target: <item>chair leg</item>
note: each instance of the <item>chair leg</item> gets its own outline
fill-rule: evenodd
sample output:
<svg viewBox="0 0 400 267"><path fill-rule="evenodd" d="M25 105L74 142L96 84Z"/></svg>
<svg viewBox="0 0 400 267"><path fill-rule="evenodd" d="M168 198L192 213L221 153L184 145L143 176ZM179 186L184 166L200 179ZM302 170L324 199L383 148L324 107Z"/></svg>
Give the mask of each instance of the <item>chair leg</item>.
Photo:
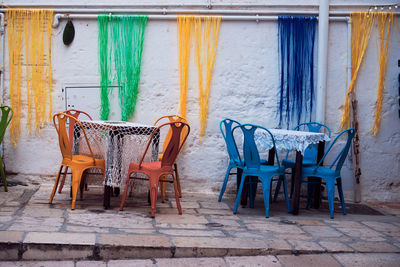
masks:
<svg viewBox="0 0 400 267"><path fill-rule="evenodd" d="M291 211L291 209L288 195L287 188L287 184L285 175L282 175L279 179L283 181L283 185L285 200L288 212L289 214Z"/></svg>
<svg viewBox="0 0 400 267"><path fill-rule="evenodd" d="M280 189L282 181L281 176L278 181L276 186L274 195L273 202L276 202Z"/></svg>
<svg viewBox="0 0 400 267"><path fill-rule="evenodd" d="M249 198L249 206L250 208L254 208L254 204L256 196L258 180L258 177L254 176L250 176L248 180L249 182L248 186Z"/></svg>
<svg viewBox="0 0 400 267"><path fill-rule="evenodd" d="M224 181L219 195L218 201L221 202L222 198L223 195L226 189L227 182L229 177L230 172L232 168L232 167L230 164L227 169Z"/></svg>
<svg viewBox="0 0 400 267"><path fill-rule="evenodd" d="M49 204L53 204L52 203L55 193L56 192L59 180L63 167L62 165L61 165L58 173L56 179L55 184L54 184L52 192L49 200Z"/></svg>
<svg viewBox="0 0 400 267"><path fill-rule="evenodd" d="M180 180L178 172L177 164L175 162L174 164L174 168L175 174L177 185L178 192L179 194L179 198L183 197L182 196L182 194Z"/></svg>
<svg viewBox="0 0 400 267"><path fill-rule="evenodd" d="M131 197L132 197L133 193L134 185L134 178L132 181L128 181L129 185L129 192L128 196Z"/></svg>
<svg viewBox="0 0 400 267"><path fill-rule="evenodd" d="M343 193L341 178L337 178L336 181L337 181L337 185L339 196L341 201L342 211L343 209L343 214L346 215L346 209Z"/></svg>
<svg viewBox="0 0 400 267"><path fill-rule="evenodd" d="M0 158L0 172L2 179L4 187L5 192L8 192L8 189L6 179L4 170L3 165L3 163L1 157Z"/></svg>
<svg viewBox="0 0 400 267"><path fill-rule="evenodd" d="M83 171L85 171L81 169L77 169L72 171L72 202L71 209L74 210L75 208L76 200L77 196L80 186L82 179Z"/></svg>
<svg viewBox="0 0 400 267"><path fill-rule="evenodd" d="M157 195L158 189L159 177L149 176L149 184L150 192L151 210L151 217L154 217L155 215L156 207Z"/></svg>
<svg viewBox="0 0 400 267"><path fill-rule="evenodd" d="M180 202L178 193L177 180L173 173L172 175L173 179L173 182L175 194L176 202L179 216L180 215L182 215L182 209L180 203Z"/></svg>
<svg viewBox="0 0 400 267"><path fill-rule="evenodd" d="M265 214L266 218L269 218L269 208L270 192L271 178L267 177L261 177L262 187L264 201L265 209Z"/></svg>
<svg viewBox="0 0 400 267"><path fill-rule="evenodd" d="M126 183L120 205L120 211L123 211L125 200L126 202L127 193L129 189L129 183L131 172L128 172L127 178L126 179Z"/></svg>
<svg viewBox="0 0 400 267"><path fill-rule="evenodd" d="M80 185L80 200L83 200L83 192L86 186L87 189L87 183L86 179L87 177L87 173L85 170L82 175L82 177Z"/></svg>
<svg viewBox="0 0 400 267"><path fill-rule="evenodd" d="M246 175L242 175L240 184L239 189L237 193L235 204L233 212L234 215L235 213L236 215L237 211L240 201L242 192L245 179L246 179Z"/></svg>
<svg viewBox="0 0 400 267"><path fill-rule="evenodd" d="M330 212L330 218L333 219L334 217L334 202L335 190L335 186L334 181L326 181L326 185L327 191L328 201Z"/></svg>
<svg viewBox="0 0 400 267"><path fill-rule="evenodd" d="M64 171L63 176L61 180L60 186L58 192L59 193L61 193L64 185L68 170L68 166L66 166L65 173Z"/></svg>
<svg viewBox="0 0 400 267"><path fill-rule="evenodd" d="M166 199L166 182L162 181L165 180L167 180L167 175L163 175L160 180L161 191L162 203L164 203Z"/></svg>

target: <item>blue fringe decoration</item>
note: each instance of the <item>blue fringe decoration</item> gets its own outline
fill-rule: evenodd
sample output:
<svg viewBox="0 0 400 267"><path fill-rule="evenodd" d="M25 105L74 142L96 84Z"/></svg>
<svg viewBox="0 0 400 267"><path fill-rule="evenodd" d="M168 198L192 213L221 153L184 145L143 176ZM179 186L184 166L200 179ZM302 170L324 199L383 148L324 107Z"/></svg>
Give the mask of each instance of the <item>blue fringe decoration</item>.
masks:
<svg viewBox="0 0 400 267"><path fill-rule="evenodd" d="M304 118L309 117L310 122L313 108L314 88L314 46L316 26L317 21L316 17L284 17L280 16L278 19L278 41L280 65L280 90L279 113L279 127L285 122L288 130L294 120L299 124L304 114Z"/></svg>

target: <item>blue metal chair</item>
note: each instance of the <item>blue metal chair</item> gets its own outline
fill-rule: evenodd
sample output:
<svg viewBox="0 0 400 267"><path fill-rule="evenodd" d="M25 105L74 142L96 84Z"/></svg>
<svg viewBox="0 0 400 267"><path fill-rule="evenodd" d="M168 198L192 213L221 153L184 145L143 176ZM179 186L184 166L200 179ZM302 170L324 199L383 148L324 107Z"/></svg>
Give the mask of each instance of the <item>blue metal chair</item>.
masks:
<svg viewBox="0 0 400 267"><path fill-rule="evenodd" d="M0 144L2 143L7 127L11 121L11 120L13 116L13 111L11 107L7 106L0 106L1 113L0 126ZM8 192L7 184L6 180L5 173L3 166L3 162L0 156L0 173L4 187L5 192Z"/></svg>
<svg viewBox="0 0 400 267"><path fill-rule="evenodd" d="M227 150L229 157L229 161L225 177L220 193L218 200L220 202L224 193L226 189L227 182L230 174L237 174L235 173L231 173L231 168L243 169L244 165L242 160L240 158L238 150L232 133L233 126L237 126L241 124L234 120L226 118L220 122L220 129L226 144Z"/></svg>
<svg viewBox="0 0 400 267"><path fill-rule="evenodd" d="M337 186L340 199L344 216L346 213L346 209L344 200L342 187L341 176L340 172L346 157L350 148L351 142L355 134L355 130L352 128L340 132L334 140L330 145L325 153L322 158L317 165L303 166L302 173L302 182L305 177L318 177L323 179L326 184L328 200L330 212L330 218L333 219L334 217L334 207L335 185L335 181ZM336 158L333 162L329 167L323 167L322 164L327 155L340 138L345 138L347 134L347 139L343 147L340 151Z"/></svg>
<svg viewBox="0 0 400 267"><path fill-rule="evenodd" d="M305 123L302 123L296 126L292 129L297 131L302 130L308 130L309 132L313 132L317 133L323 131L327 132L329 137L331 137L331 131L328 126L321 123L315 122L309 122ZM303 163L302 161L303 166L309 166L316 165L317 161L318 145L314 144L309 146L305 151L303 157ZM293 193L294 187L294 175L295 161L288 159L289 151L288 151L284 160L282 160L282 164L286 169L291 168L292 170L290 197L291 198ZM274 201L276 201L278 194L280 190L280 182L278 182L275 192L274 197ZM308 206L310 203L310 198L306 205Z"/></svg>
<svg viewBox="0 0 400 267"><path fill-rule="evenodd" d="M275 140L269 130L261 126L249 124L242 124L244 125L239 125L233 128L232 133L239 128L242 130L244 140L243 141L243 148L244 162L243 173L241 178L239 190L236 199L233 213L236 215L239 204L245 179L248 176L257 176L262 183L262 187L265 209L266 217L269 218L269 208L271 185L274 176L279 176L279 180L283 181L285 197L288 212L290 212L290 206L287 191L284 169L280 164L278 153L275 154L277 165L261 165L260 157L254 137L256 130L265 132L265 138L271 138L272 148L275 148ZM253 201L251 197L249 201ZM249 206L253 206L251 202Z"/></svg>

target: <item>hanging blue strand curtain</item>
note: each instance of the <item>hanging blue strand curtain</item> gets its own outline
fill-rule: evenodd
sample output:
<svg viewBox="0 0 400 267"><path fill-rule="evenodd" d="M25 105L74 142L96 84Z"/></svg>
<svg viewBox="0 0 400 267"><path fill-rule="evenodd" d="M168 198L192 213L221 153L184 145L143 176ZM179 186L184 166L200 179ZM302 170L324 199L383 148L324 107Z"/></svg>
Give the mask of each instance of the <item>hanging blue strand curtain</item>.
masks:
<svg viewBox="0 0 400 267"><path fill-rule="evenodd" d="M316 26L317 21L316 17L284 17L280 16L278 19L278 42L279 54L280 76L279 122L280 128L285 122L288 129L292 126L292 122L299 124L303 117L305 121L308 116L310 122L313 108L314 88L314 72L313 74L314 65L313 61L314 55L314 46Z"/></svg>
<svg viewBox="0 0 400 267"><path fill-rule="evenodd" d="M101 89L101 120L107 120L110 111L108 98L111 92L113 81L117 79L119 91L119 102L121 110L121 120L126 121L134 115L138 93L138 89L140 78L140 70L143 47L144 33L148 18L148 16L116 15L98 15L99 43L99 60L101 79L100 83ZM113 78L112 71L112 66L114 66L115 74Z"/></svg>

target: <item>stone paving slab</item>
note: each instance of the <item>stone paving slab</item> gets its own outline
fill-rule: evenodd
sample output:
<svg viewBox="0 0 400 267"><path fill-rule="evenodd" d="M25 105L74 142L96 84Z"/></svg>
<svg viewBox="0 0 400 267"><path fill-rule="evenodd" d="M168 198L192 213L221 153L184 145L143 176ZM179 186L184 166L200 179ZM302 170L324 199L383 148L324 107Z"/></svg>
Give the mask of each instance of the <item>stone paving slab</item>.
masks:
<svg viewBox="0 0 400 267"><path fill-rule="evenodd" d="M216 266L222 263L218 257L234 256L267 256L258 260L273 263L289 265L293 255L302 255L297 259L308 264L337 262L338 258L325 255L355 255L379 252L379 254L400 254L400 212L388 210L381 215L354 214L342 215L340 209L332 221L327 210L308 210L301 208L299 217L288 214L282 199L277 203L271 203L270 218L265 218L263 201L260 195L256 200L255 208L240 207L236 215L232 214L233 198L225 197L222 202L217 202L217 196L201 195L184 195L182 199L183 215L178 215L173 195L169 193L166 203L157 202L156 218L151 218L146 195L136 195L127 199L124 211L119 211L121 196L112 197L110 209L104 210L102 206L102 186L89 186L89 191L85 191L83 200L77 200L77 209L70 210L69 184L65 186L61 194L56 194L52 206L47 203L52 187L49 182L31 183L27 180L27 186L13 186L8 193L0 191L0 260L76 260L76 266L84 266L83 260L104 260L107 266L119 266L124 263L115 260L167 258L214 257ZM225 257L221 266L235 266L231 257L228 261ZM154 261L141 260L142 266L154 266ZM178 266L189 261L178 260L174 263ZM310 261L308 254L321 255ZM383 258L384 262L390 262L391 258ZM347 261L347 256L340 256L343 261ZM237 262L247 260L242 257ZM303 199L301 207L306 206ZM378 209L383 212L381 204ZM205 266L209 260L204 259Z"/></svg>
<svg viewBox="0 0 400 267"><path fill-rule="evenodd" d="M297 255L287 255L247 256L205 257L195 258L160 258L142 259L120 260L98 261L27 261L0 261L0 267L51 267L55 266L62 267L124 267L128 266L143 267L179 267L183 266L210 267L241 267L250 266L254 267L259 266L283 267L297 266L318 267L322 266L329 267L339 266L352 267L390 267L397 266L400 259L400 255L396 253L340 253L338 254L319 254Z"/></svg>

